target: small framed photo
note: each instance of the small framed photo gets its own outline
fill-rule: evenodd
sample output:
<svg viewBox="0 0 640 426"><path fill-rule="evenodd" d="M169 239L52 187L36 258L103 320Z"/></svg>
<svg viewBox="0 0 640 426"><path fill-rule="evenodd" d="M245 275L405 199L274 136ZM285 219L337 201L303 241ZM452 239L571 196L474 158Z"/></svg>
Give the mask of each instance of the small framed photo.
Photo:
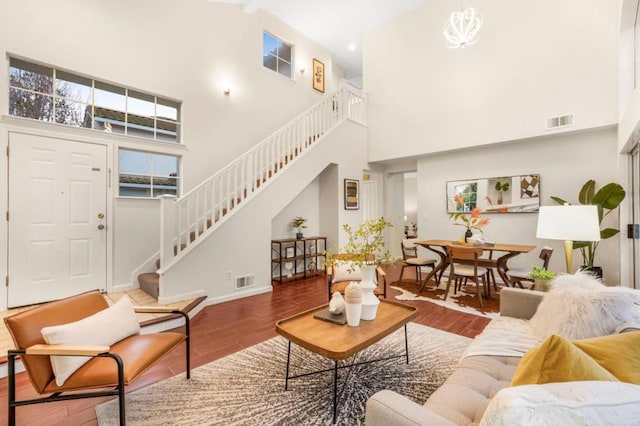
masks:
<svg viewBox="0 0 640 426"><path fill-rule="evenodd" d="M290 247L286 247L285 250L285 257L288 258L294 257L295 253L294 247L292 246Z"/></svg>
<svg viewBox="0 0 640 426"><path fill-rule="evenodd" d="M325 79L324 64L320 61L314 58L313 61L313 74L312 72L313 89L314 89L322 93L326 92L325 91Z"/></svg>
<svg viewBox="0 0 640 426"><path fill-rule="evenodd" d="M359 181L351 179L344 179L344 209L349 210L355 210L359 209Z"/></svg>

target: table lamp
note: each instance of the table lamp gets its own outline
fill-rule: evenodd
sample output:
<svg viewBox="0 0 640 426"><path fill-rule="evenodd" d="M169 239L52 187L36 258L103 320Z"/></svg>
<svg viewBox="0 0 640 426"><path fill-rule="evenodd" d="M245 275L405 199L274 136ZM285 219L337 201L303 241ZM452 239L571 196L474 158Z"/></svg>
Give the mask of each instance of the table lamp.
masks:
<svg viewBox="0 0 640 426"><path fill-rule="evenodd" d="M572 273L572 261L573 241L600 241L600 227L597 206L593 205L564 205L562 206L541 206L539 212L536 237L541 239L564 240L565 248L565 256L567 273Z"/></svg>

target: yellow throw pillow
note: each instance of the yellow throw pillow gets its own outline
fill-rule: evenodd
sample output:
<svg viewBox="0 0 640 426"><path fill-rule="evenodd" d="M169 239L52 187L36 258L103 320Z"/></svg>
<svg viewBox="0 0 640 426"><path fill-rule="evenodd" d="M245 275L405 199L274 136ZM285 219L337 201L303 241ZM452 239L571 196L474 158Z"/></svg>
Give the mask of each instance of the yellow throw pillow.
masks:
<svg viewBox="0 0 640 426"><path fill-rule="evenodd" d="M636 384L640 384L640 331L629 332L575 341L572 343L592 358L599 364L621 381Z"/></svg>
<svg viewBox="0 0 640 426"><path fill-rule="evenodd" d="M511 386L516 386L530 384L539 384L559 382L594 380L613 381L620 381L588 355L561 336L551 335L543 343L527 352L518 364L511 382Z"/></svg>

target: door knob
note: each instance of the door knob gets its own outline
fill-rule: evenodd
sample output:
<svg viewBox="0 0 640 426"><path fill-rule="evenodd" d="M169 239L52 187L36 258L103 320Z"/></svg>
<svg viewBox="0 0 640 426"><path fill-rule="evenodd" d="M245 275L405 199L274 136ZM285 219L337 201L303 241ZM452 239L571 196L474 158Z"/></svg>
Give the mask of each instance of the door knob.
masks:
<svg viewBox="0 0 640 426"><path fill-rule="evenodd" d="M98 216L99 219L103 219L104 218L104 214L103 213L99 213Z"/></svg>
<svg viewBox="0 0 640 426"><path fill-rule="evenodd" d="M102 224L100 224L96 227L100 230L102 230L106 227Z"/></svg>

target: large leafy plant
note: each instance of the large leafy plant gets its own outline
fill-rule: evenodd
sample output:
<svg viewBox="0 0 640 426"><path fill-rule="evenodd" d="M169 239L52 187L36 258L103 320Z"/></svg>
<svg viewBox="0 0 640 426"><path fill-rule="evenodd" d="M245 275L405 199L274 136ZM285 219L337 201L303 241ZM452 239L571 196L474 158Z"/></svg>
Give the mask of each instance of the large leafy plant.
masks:
<svg viewBox="0 0 640 426"><path fill-rule="evenodd" d="M596 184L595 180L588 180L581 189L578 195L578 202L583 205L596 205L598 210L599 222L601 225L604 218L619 206L624 199L626 194L622 186L616 183L609 183L602 187L596 191ZM583 241L573 241L573 249L580 249L583 259L584 266L593 267L595 256L599 243L598 241L589 242ZM614 228L600 228L600 236L601 240L607 239L612 237L619 233L619 230ZM571 204L566 201L558 197L552 196L551 198L560 205Z"/></svg>
<svg viewBox="0 0 640 426"><path fill-rule="evenodd" d="M365 221L357 229L353 229L350 225L344 223L343 228L348 237L348 242L341 248L340 253L350 255L349 259L355 266L370 265L380 265L390 263L393 259L389 251L385 249L384 230L393 226L393 225L382 217L378 219ZM333 261L333 254L325 250L325 255L329 264Z"/></svg>

